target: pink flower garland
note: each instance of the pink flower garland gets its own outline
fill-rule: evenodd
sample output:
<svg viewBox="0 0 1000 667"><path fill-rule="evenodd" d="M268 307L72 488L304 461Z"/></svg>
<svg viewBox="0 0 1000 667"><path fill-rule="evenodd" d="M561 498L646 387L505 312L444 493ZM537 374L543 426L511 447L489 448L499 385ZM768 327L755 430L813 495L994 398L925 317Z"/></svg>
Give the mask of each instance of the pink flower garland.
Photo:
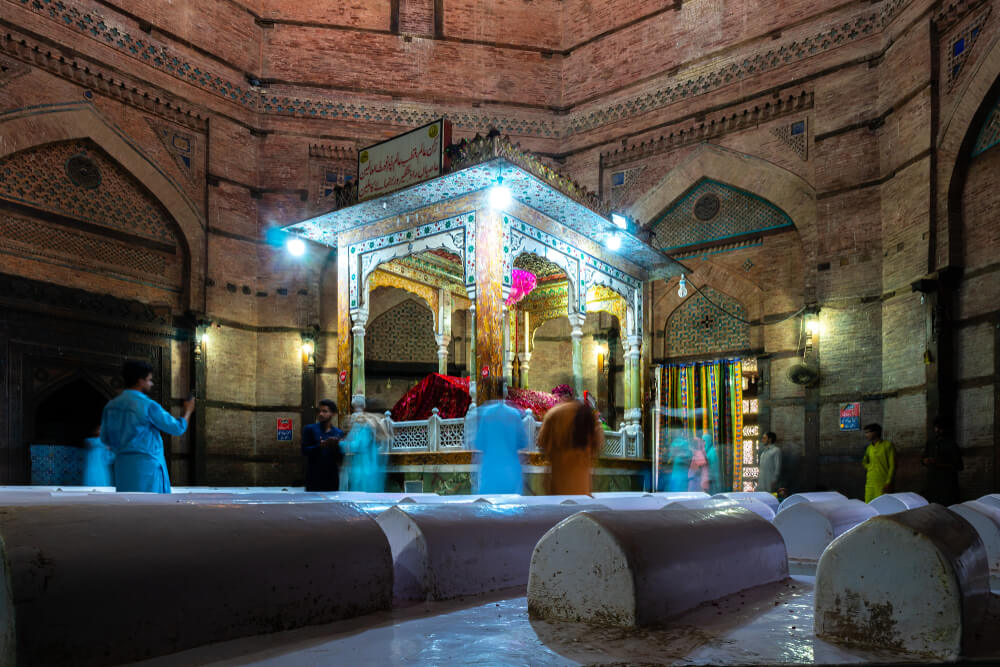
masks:
<svg viewBox="0 0 1000 667"><path fill-rule="evenodd" d="M530 293L536 287L537 281L535 275L528 271L520 269L514 268L512 272L512 285L509 294L504 303L509 307L517 303Z"/></svg>

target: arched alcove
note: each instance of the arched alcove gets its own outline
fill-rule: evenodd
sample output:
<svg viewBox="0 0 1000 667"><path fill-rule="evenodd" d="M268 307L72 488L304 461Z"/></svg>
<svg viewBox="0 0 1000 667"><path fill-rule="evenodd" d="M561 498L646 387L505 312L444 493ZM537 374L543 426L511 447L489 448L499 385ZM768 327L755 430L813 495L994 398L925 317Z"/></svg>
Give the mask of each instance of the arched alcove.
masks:
<svg viewBox="0 0 1000 667"><path fill-rule="evenodd" d="M731 316L735 315L743 320L748 320L747 309L737 300L706 285L700 292L692 295L670 314L665 323L665 357L670 358L730 353L750 349L750 325Z"/></svg>
<svg viewBox="0 0 1000 667"><path fill-rule="evenodd" d="M182 187L141 150L135 142L109 121L92 104L74 103L19 110L5 114L0 123L0 134L7 139L0 147L0 160L17 159L17 154L27 151L48 150L50 145L81 143L97 147L104 158L125 176L116 179L110 201L118 201L122 212L114 217L125 227L105 232L111 236L99 249L81 254L89 260L95 257L116 258L138 270L157 270L156 256L138 255L168 249L156 239L149 239L138 219L144 216L128 214L139 200L148 197L149 205L163 212L163 218L174 230L176 251L183 260L174 291L178 310L203 308L204 278L204 262L192 260L204 256L205 241L204 220ZM20 199L15 195L6 198L15 205L43 211L46 216L58 216L82 222L83 228L61 231L74 237L65 243L84 243L94 230L101 231L100 223L78 214L82 210L55 210L47 206L35 208L32 201ZM77 181L69 186L84 190L77 197L85 207L94 182L91 168L75 169L68 161L58 166L73 172ZM121 184L130 177L144 195L140 199L128 194ZM123 240L138 238L139 243L128 243L125 252L117 248ZM139 295L122 291L118 296L134 297ZM104 188L110 184L97 181L97 188Z"/></svg>
<svg viewBox="0 0 1000 667"><path fill-rule="evenodd" d="M73 446L80 446L83 439L90 435L95 426L100 425L103 408L109 399L94 384L83 378L78 377L57 388L42 399L35 408L32 444L43 444Z"/></svg>

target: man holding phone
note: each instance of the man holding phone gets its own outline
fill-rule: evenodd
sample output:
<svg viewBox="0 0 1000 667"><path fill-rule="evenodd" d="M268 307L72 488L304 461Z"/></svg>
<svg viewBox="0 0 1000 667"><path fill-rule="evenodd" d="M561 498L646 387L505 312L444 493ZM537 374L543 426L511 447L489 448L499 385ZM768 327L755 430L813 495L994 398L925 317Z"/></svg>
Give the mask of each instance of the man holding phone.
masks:
<svg viewBox="0 0 1000 667"><path fill-rule="evenodd" d="M152 368L147 361L127 360L123 366L123 378L126 389L104 407L99 440L115 453L114 479L117 492L144 492L169 494L171 490L161 431L174 436L181 436L186 430L189 419L195 408L195 401L192 396L183 402L184 412L181 418L174 417L147 395L154 385Z"/></svg>
<svg viewBox="0 0 1000 667"><path fill-rule="evenodd" d="M305 491L339 491L339 475L344 456L339 442L345 437L345 432L333 425L333 420L337 413L336 403L328 398L319 401L317 413L317 423L307 425L303 430L301 444L302 452L306 459Z"/></svg>

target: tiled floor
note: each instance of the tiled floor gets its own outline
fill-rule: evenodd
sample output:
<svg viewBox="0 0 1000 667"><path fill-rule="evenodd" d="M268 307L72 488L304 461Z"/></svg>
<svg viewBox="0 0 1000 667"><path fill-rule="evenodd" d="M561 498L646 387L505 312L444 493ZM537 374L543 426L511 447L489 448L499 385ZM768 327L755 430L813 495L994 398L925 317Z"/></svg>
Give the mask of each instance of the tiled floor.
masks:
<svg viewBox="0 0 1000 667"><path fill-rule="evenodd" d="M701 607L666 628L654 630L627 630L528 620L526 598L516 594L463 602L431 603L324 626L209 646L142 663L148 667L208 665L261 665L289 667L324 665L544 665L617 664L834 664L901 661L901 656L834 645L813 637L813 576L796 575L786 583L758 588ZM979 647L976 653L1000 655L999 647ZM997 627L996 604L988 622Z"/></svg>

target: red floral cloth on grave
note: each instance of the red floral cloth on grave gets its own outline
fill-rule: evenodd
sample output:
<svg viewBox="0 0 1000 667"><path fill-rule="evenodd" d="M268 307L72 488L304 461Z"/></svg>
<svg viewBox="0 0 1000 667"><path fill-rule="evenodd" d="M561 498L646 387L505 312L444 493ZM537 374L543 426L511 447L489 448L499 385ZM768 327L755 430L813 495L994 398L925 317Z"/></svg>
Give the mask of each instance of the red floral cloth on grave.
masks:
<svg viewBox="0 0 1000 667"><path fill-rule="evenodd" d="M408 421L428 419L432 414L432 408L439 408L438 416L443 419L464 417L470 404L469 379L432 373L426 377L416 386L407 391L392 408L391 415L393 421Z"/></svg>
<svg viewBox="0 0 1000 667"><path fill-rule="evenodd" d="M512 388L508 388L508 401L522 409L530 410L533 413L536 420L541 421L548 409L555 405L558 401L557 397L553 394L526 389Z"/></svg>

